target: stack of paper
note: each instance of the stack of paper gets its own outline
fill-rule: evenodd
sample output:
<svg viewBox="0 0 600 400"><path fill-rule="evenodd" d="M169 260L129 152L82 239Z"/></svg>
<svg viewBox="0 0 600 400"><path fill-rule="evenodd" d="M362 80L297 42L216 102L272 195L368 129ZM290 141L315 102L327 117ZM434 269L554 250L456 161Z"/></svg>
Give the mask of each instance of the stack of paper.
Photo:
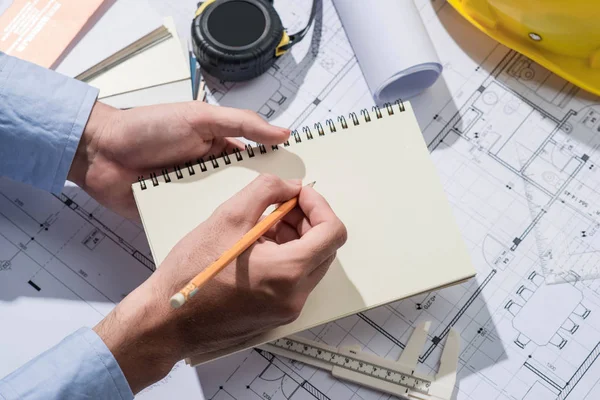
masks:
<svg viewBox="0 0 600 400"><path fill-rule="evenodd" d="M192 86L189 60L180 41L172 18L166 18L163 23L169 33L169 37L161 40L153 45L104 71L84 80L100 90L99 99L103 102L118 108L126 108L149 105L192 100Z"/></svg>
<svg viewBox="0 0 600 400"><path fill-rule="evenodd" d="M163 18L151 8L147 0L119 0L109 3L113 3L101 17L85 34L57 65L56 71L68 76L84 80L82 75L87 71L109 59L117 53L121 52L132 44L152 36L153 31L163 31L165 36L169 33L163 26Z"/></svg>
<svg viewBox="0 0 600 400"><path fill-rule="evenodd" d="M154 11L147 0L117 0L112 6L74 47L56 69L59 72L86 82L100 90L99 100L115 107L124 108L192 100L192 92L191 67L186 48L179 39L173 20L169 18L164 19Z"/></svg>

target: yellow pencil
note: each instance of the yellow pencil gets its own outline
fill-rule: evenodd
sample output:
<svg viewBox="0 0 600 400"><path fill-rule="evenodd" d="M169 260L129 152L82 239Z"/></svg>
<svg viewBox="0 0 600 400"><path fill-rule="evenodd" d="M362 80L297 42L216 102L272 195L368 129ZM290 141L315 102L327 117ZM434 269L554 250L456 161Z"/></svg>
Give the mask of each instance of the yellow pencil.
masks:
<svg viewBox="0 0 600 400"><path fill-rule="evenodd" d="M171 307L176 309L182 306L192 297L198 292L199 288L211 279L253 244L272 227L293 209L298 204L298 197L294 197L278 207L270 214L258 223L248 232L230 249L207 268L194 277L187 285L176 294L171 297L170 302ZM314 187L314 181L306 186Z"/></svg>

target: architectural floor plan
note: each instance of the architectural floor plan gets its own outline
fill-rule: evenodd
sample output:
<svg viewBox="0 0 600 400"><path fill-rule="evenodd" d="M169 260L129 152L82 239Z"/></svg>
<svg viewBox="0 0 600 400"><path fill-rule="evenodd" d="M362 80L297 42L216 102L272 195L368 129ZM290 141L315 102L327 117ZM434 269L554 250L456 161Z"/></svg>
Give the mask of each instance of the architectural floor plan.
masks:
<svg viewBox="0 0 600 400"><path fill-rule="evenodd" d="M416 323L425 320L433 321L429 345L420 357L423 370L431 373L439 359L441 345L451 326L461 331L462 343L456 399L585 399L600 388L600 319L598 315L600 300L600 257L599 227L600 217L600 175L595 163L600 162L600 108L598 100L522 56L494 42L471 27L444 1L421 1L417 3L445 68L443 82L438 82L429 92L412 102L479 275L474 281L382 307L305 332L305 336L334 346L360 343L365 351L396 359ZM311 45L312 61L290 62L272 70L256 88L220 85L208 82L217 103L253 109L276 123L297 128L328 117L371 107L372 101L331 4L324 2L322 13L324 32ZM256 350L198 368L207 399L387 399L387 395L333 379L328 373ZM313 73L325 78L301 86L293 78ZM308 74L298 67L303 62L315 64ZM376 159L376 147L387 144L373 143L372 156Z"/></svg>
<svg viewBox="0 0 600 400"><path fill-rule="evenodd" d="M600 112L600 101L526 58L494 42L469 25L443 0L416 0L420 12L444 66L443 77L429 91L411 101L478 273L472 281L362 313L304 332L303 336L335 346L358 343L365 351L396 360L416 324L432 320L429 339L419 359L422 372L434 372L449 328L458 329L462 340L455 398L512 400L595 399L600 391ZM0 179L0 321L10 321L10 329L0 329L0 375L4 375L82 325L93 325L133 288L150 275L154 267L141 227L106 211L79 189L68 187L59 198ZM254 110L273 123L296 128L374 105L331 1L322 0L312 35L261 77L244 85L207 81L211 102ZM251 350L193 369L181 365L155 390L146 391L152 398L170 398L176 389L188 395L193 388L200 397L199 380L206 399L223 400L372 400L392 397L333 378L326 372L258 350ZM311 0L282 0L277 6L289 31L304 24ZM394 143L370 143L366 137L367 154L377 162L377 148ZM411 37L408 31L406 38L387 38L399 46ZM405 187L407 195L418 195L418 188Z"/></svg>

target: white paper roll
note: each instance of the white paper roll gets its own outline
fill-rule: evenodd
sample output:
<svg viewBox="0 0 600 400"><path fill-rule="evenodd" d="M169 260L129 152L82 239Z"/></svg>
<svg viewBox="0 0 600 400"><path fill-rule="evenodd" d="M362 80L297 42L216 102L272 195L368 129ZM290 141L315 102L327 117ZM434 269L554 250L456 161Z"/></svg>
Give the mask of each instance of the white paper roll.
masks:
<svg viewBox="0 0 600 400"><path fill-rule="evenodd" d="M399 99L408 99L420 93L435 83L442 71L442 66L440 62L413 0L381 0L366 2L351 0L333 0L336 9L370 90L376 103L381 105L386 102L393 102Z"/></svg>

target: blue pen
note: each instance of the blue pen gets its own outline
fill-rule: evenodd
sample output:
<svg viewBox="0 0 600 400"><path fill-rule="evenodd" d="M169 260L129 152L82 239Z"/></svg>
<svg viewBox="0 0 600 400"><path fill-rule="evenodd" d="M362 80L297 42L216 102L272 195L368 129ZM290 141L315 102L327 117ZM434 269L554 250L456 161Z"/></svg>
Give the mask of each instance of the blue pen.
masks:
<svg viewBox="0 0 600 400"><path fill-rule="evenodd" d="M193 96L194 100L198 100L199 91L201 80L201 69L199 64L195 61L196 65L195 64L195 69L194 84ZM204 100L203 98L202 101Z"/></svg>
<svg viewBox="0 0 600 400"><path fill-rule="evenodd" d="M193 100L197 100L199 91L200 81L200 68L197 62L197 59L192 49L190 42L188 40L188 45L190 61L190 66L191 80L192 86Z"/></svg>
<svg viewBox="0 0 600 400"><path fill-rule="evenodd" d="M193 100L197 100L197 91L198 85L196 81L197 79L197 63L196 58L192 50L192 48L190 43L188 40L188 51L190 68L190 72L191 82L192 88Z"/></svg>

